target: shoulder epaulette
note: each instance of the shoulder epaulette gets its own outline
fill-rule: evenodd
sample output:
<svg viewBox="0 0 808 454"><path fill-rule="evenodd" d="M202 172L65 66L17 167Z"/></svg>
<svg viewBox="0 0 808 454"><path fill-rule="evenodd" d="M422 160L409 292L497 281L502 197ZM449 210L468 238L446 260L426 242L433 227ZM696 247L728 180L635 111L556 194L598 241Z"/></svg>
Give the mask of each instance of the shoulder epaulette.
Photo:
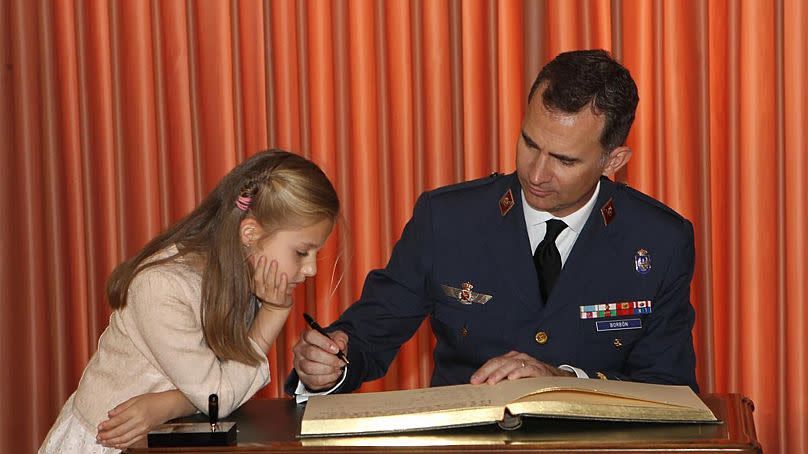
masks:
<svg viewBox="0 0 808 454"><path fill-rule="evenodd" d="M631 187L627 184L622 182L616 184L617 190L622 190L629 196L640 201L651 205L663 210L668 213L673 215L679 218L684 219L682 215L681 215L671 208L660 201L638 190Z"/></svg>
<svg viewBox="0 0 808 454"><path fill-rule="evenodd" d="M441 187L435 189L429 192L433 195L436 195L455 191L473 188L487 185L493 183L503 176L505 175L494 171L490 176L472 180L462 182Z"/></svg>

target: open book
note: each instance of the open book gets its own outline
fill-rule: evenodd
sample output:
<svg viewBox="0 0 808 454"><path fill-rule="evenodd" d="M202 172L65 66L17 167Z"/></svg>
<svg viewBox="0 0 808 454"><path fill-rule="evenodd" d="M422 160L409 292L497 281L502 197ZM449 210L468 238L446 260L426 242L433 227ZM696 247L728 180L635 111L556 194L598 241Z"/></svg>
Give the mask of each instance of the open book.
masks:
<svg viewBox="0 0 808 454"><path fill-rule="evenodd" d="M500 382L494 385L473 385L469 384L400 391L314 396L309 399L302 419L300 437L313 437L399 432L496 423L505 428L518 427L520 416L604 420L691 423L718 422L712 412L688 386L658 385L631 382L582 379L567 377L539 377Z"/></svg>

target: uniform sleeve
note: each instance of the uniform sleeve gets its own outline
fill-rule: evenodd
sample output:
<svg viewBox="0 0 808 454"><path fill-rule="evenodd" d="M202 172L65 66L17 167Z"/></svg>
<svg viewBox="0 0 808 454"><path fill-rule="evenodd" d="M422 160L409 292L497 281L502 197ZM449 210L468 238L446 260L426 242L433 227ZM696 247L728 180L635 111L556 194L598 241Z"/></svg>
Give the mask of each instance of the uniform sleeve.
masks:
<svg viewBox="0 0 808 454"><path fill-rule="evenodd" d="M411 337L431 310L431 303L427 293L427 281L432 265L432 231L429 196L423 193L416 203L412 217L405 227L385 269L371 271L366 278L360 299L348 308L336 322L329 327L326 331L343 330L349 336L348 355L350 366L343 384L335 391L341 393L354 391L363 383L383 376L403 343ZM293 369L286 385L287 392L293 393L298 378Z"/></svg>
<svg viewBox="0 0 808 454"><path fill-rule="evenodd" d="M126 309L130 336L137 339L138 347L152 364L159 370L201 411L207 412L208 396L214 392L218 395L220 416L228 415L269 382L269 367L264 353L256 343L250 341L263 360L257 365L253 366L231 360L220 360L208 346L204 338L200 317L189 301L188 283L183 280L183 276L156 267L144 270L131 283Z"/></svg>
<svg viewBox="0 0 808 454"><path fill-rule="evenodd" d="M683 220L682 225L682 233L678 242L674 247L672 258L654 302L653 311L645 320L645 330L628 357L624 369L619 371L603 371L585 370L590 377L626 380L654 383L688 385L696 392L699 391L695 375L695 354L693 346L692 330L695 318L695 312L690 302L690 286L694 271L695 253L693 227L689 221Z"/></svg>

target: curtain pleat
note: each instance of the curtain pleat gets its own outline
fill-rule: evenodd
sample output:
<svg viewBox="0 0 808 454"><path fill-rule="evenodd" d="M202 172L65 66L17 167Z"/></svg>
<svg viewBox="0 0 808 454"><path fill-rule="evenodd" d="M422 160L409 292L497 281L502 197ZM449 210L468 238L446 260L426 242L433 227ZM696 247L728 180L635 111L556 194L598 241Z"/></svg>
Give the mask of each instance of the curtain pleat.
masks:
<svg viewBox="0 0 808 454"><path fill-rule="evenodd" d="M47 247L54 258L51 262L49 273L54 277L48 284L54 291L49 323L52 336L48 336L50 351L56 353L53 363L55 377L73 377L88 352L85 341L87 306L77 302L86 300L86 287L82 281L75 282L69 278L68 269L73 269L82 274L86 273L83 263L84 244L82 219L71 207L80 208L82 204L80 147L78 133L72 122L78 113L75 56L75 27L70 14L64 15L63 4L52 10L41 12L44 42L57 42L63 44L42 52L46 57L43 62L42 69L46 76L43 80L43 93L54 101L50 106L44 126L48 132L42 135L48 139L43 149L45 154L47 179L46 184L48 215L62 219L61 223L46 223ZM54 384L59 394L66 394L71 391L72 382L59 380ZM59 241L61 228L69 241ZM64 89L60 89L59 81L64 81ZM78 348L74 349L68 347L76 344Z"/></svg>
<svg viewBox="0 0 808 454"><path fill-rule="evenodd" d="M737 248L732 246L738 244L738 225L735 221L738 206L737 167L737 152L710 153L710 194L725 194L710 205L711 237L725 239L711 243L712 257L712 291L713 311L716 315L713 319L714 332L713 345L716 358L721 357L724 367L715 367L715 380L718 387L722 384L730 389L737 389L737 369L738 321L737 308L738 294L733 282L737 282ZM737 150L737 72L729 70L737 63L737 54L728 44L737 39L737 11L733 6L735 2L709 2L709 102L711 106L722 106L722 109L710 109L710 150ZM726 12L723 20L718 19L722 12Z"/></svg>
<svg viewBox="0 0 808 454"><path fill-rule="evenodd" d="M155 111L154 60L151 27L151 5L147 2L115 2L111 4L112 68L112 95L114 131L114 153L116 172L117 225L123 244L123 258L132 256L161 229L160 214L160 182L158 170L157 129ZM126 39L131 36L138 36L142 39Z"/></svg>
<svg viewBox="0 0 808 454"><path fill-rule="evenodd" d="M307 38L310 50L307 54L309 72L308 87L311 117L307 133L311 149L311 157L334 182L339 174L338 159L336 152L336 136L334 86L334 58L330 45L333 33L331 7L330 3L325 2L317 7L310 7L307 11ZM323 323L330 323L337 319L340 312L341 295L335 291L336 283L344 272L334 265L338 257L342 258L345 251L340 251L337 241L344 229L344 225L338 225L336 230L321 253L321 257L318 261L318 274L322 277L315 280L316 294L314 311Z"/></svg>
<svg viewBox="0 0 808 454"><path fill-rule="evenodd" d="M384 8L384 19L381 29L385 36L386 73L383 77L386 82L386 88L382 93L388 97L387 110L384 127L388 142L385 150L388 155L384 189L387 199L388 212L390 216L384 239L386 243L385 257L389 256L392 244L399 235L408 219L411 208L414 204L416 192L414 146L414 93L413 80L410 76L413 58L411 21L412 17L409 1L401 0L388 2ZM417 363L418 353L417 343L409 342L400 350L398 362L407 366L387 374L403 389L419 388L418 369L409 366Z"/></svg>
<svg viewBox="0 0 808 454"><path fill-rule="evenodd" d="M805 267L808 262L808 239L805 232L808 220L808 159L805 155L808 144L805 133L805 127L808 122L806 75L808 71L808 47L799 45L808 20L808 8L803 1L787 0L784 5L782 42L790 44L783 47L783 92L784 96L783 133L783 169L784 205L783 240L786 247L782 255L784 268L779 276L784 282L784 293L781 308L785 312L784 341L784 361L775 373L785 382L780 385L783 397L778 406L782 413L782 422L778 436L783 442L781 452L797 452L808 449L808 400L808 350L802 346L808 327L808 282L805 278Z"/></svg>
<svg viewBox="0 0 808 454"><path fill-rule="evenodd" d="M491 122L491 115L495 108L495 93L492 89L495 83L491 76L491 60L495 58L489 45L491 34L489 18L494 14L491 1L481 1L473 3L461 3L462 27L462 53L463 121L464 129L464 164L462 180L479 178L490 173L492 165L489 157L494 146L494 137L496 137L497 124Z"/></svg>
<svg viewBox="0 0 808 454"><path fill-rule="evenodd" d="M15 145L15 131L13 119L14 103L11 87L13 73L9 71L0 71L0 136L5 138L0 144L0 212L11 213L12 208L20 205L14 201L15 197L13 172L14 168L14 157L11 151ZM14 231L10 222L2 222L0 226L0 300L3 305L0 313L0 346L11 346L18 334L13 328L15 312L6 307L18 293L12 290L13 283L17 280L13 276L18 266L11 264L12 235ZM30 446L29 437L38 437L36 426L24 428L15 425L15 417L31 411L23 410L14 414L10 412L0 412L0 437L7 439L15 429L27 432L23 437L24 446ZM12 28L10 18L10 8L0 8L0 58L4 63L13 62L10 43ZM19 375L11 373L11 367L0 368L0 392L11 396L14 389L26 391L30 391L30 387L18 387ZM9 364L16 359L12 349L5 347L0 347L0 363ZM5 449L10 447L11 442L5 442L1 447Z"/></svg>
<svg viewBox="0 0 808 454"><path fill-rule="evenodd" d="M421 18L422 36L420 40L420 71L411 76L421 84L419 104L420 121L419 130L423 137L416 164L423 169L421 173L423 177L416 186L416 190L422 191L457 181L458 175L453 162L455 147L454 140L460 138L455 135L454 124L458 119L455 114L462 112L462 107L456 110L454 103L463 103L463 69L452 55L462 48L458 42L460 26L459 5L448 2L421 2ZM451 29L457 29L458 37L452 37Z"/></svg>
<svg viewBox="0 0 808 454"><path fill-rule="evenodd" d="M347 14L349 82L350 102L352 114L349 128L350 148L351 187L347 196L351 198L350 227L355 247L352 253L354 257L353 269L373 269L381 266L380 229L380 158L377 151L380 141L379 123L377 124L379 96L377 74L378 61L375 46L380 45L375 38L375 3L370 0L348 2ZM380 380L362 386L365 391L375 391L384 389ZM351 272L354 289L360 289L365 277Z"/></svg>
<svg viewBox="0 0 808 454"><path fill-rule="evenodd" d="M508 102L512 100L526 99L527 90L522 80L524 71L523 56L521 49L521 40L524 33L522 19L524 9L522 3L505 0L497 1L498 14L496 43L498 60L495 66L497 73L497 121L499 134L496 141L496 147L493 151L494 164L492 169L502 172L509 173L515 170L516 148L513 138L519 136L521 128L521 122L524 111L524 103Z"/></svg>
<svg viewBox="0 0 808 454"><path fill-rule="evenodd" d="M226 2L212 2L208 4L190 3L193 26L189 37L195 44L195 63L190 76L195 79L197 111L195 113L199 139L197 146L199 151L200 175L202 182L202 195L207 194L218 182L223 175L236 164L234 100L235 84L233 72L233 43L231 31L231 15L235 13Z"/></svg>
<svg viewBox="0 0 808 454"><path fill-rule="evenodd" d="M235 71L239 84L240 102L236 104L235 109L240 112L241 124L242 148L236 151L249 153L266 148L268 144L266 125L267 121L267 101L265 79L265 49L263 11L263 4L259 0L239 1L235 3L238 14L238 43L234 47L238 52L238 63L240 70Z"/></svg>
<svg viewBox="0 0 808 454"><path fill-rule="evenodd" d="M661 162L661 189L658 193L651 187L641 189L665 201L689 219L707 219L702 209L702 196L705 192L701 169L701 157L707 138L701 122L704 94L700 78L702 61L698 51L702 32L701 9L679 3L666 3L664 7L662 29L663 53L662 68L675 68L675 77L667 77L663 79L662 97L660 101L665 127L662 145L656 150ZM691 298L700 314L703 301L704 275L707 267L699 266L695 272L691 288ZM702 222L694 226L697 251L704 251L706 245L703 241L708 226ZM705 362L709 362L711 351L707 348L698 348L700 354L697 358L697 372L702 373ZM694 342L697 347L702 346L702 324L710 320L700 316L694 331ZM639 155L647 153L645 148L637 150ZM696 96L682 96L691 92Z"/></svg>
<svg viewBox="0 0 808 454"><path fill-rule="evenodd" d="M195 161L193 123L191 73L189 66L189 36L187 11L183 2L164 2L152 1L154 23L152 28L155 39L155 65L161 68L154 76L160 102L157 103L159 148L162 162L160 178L165 182L162 186L161 202L163 206L163 228L192 210L202 195L196 185L197 177L194 166L188 166ZM257 97L245 96L243 100L245 110ZM260 117L259 113L251 113L247 122ZM248 74L244 72L243 77L253 76L257 71L253 70ZM252 143L248 140L244 148L249 150Z"/></svg>
<svg viewBox="0 0 808 454"><path fill-rule="evenodd" d="M777 176L776 144L777 128L776 119L775 38L775 6L773 2L743 2L740 9L739 58L737 71L739 75L739 114L738 183L742 196L739 206L739 265L739 301L743 306L740 312L739 327L741 332L739 349L740 376L739 387L755 397L758 431L777 434L781 421L778 414L778 375L771 372L780 370L780 358L777 339L782 327L778 326L778 308L784 302L778 288L779 256L777 237L778 204L777 197L779 182ZM766 447L775 450L779 449L779 441ZM746 300L761 303L745 305ZM771 349L767 355L762 352Z"/></svg>
<svg viewBox="0 0 808 454"><path fill-rule="evenodd" d="M297 56L298 38L296 27L296 6L293 1L273 3L269 16L268 32L271 36L271 57L267 63L272 74L272 86L274 97L272 107L273 113L272 117L273 121L268 127L274 131L273 141L268 145L296 151L302 154L299 124L300 106L300 82L298 78L298 60ZM286 370L291 361L291 348L297 340L300 324L299 317L290 315L287 328L279 338L275 346L275 355L281 370ZM294 297L299 300L303 289L297 289ZM278 377L284 376L276 374L273 379L277 387L280 381Z"/></svg>
<svg viewBox="0 0 808 454"><path fill-rule="evenodd" d="M359 296L367 271L384 266L422 191L499 172L512 172L526 95L540 67L561 51L593 47L609 49L629 68L639 87L640 103L628 144L634 151L630 165L615 177L665 202L694 222L697 256L691 299L698 315L694 332L699 382L704 392L739 392L754 400L757 433L766 452L808 452L808 352L803 346L808 325L807 234L806 81L808 7L801 0L694 0L686 2L655 0L433 0L229 0L202 3L152 0L109 2L8 0L0 3L0 135L5 138L0 149L0 212L10 213L0 229L0 365L0 392L18 397L19 403L0 411L0 452L30 452L38 446L66 398L73 391L110 315L104 292L105 279L118 263L136 253L149 239L192 210L231 167L262 148L278 146L311 158L325 170L340 195L344 213L318 258L318 277L295 291L296 307L269 354L272 382L257 397L280 397L306 311L328 325ZM361 387L365 391L429 386L434 340L426 321L395 359L386 377Z"/></svg>
<svg viewBox="0 0 808 454"><path fill-rule="evenodd" d="M13 322L4 349L12 345L24 345L27 354L19 357L12 351L9 364L15 364L17 369L10 377L9 395L30 395L29 402L4 418L5 441L17 432L23 446L33 446L48 423L41 415L50 413L58 397L49 392L41 379L50 376L52 364L49 360L47 340L43 337L48 325L45 304L12 304L18 301L45 301L46 289L37 278L46 273L45 251L42 242L43 225L42 206L46 201L42 189L42 139L39 133L41 118L41 94L39 84L39 26L37 22L40 12L34 3L17 3L9 7L9 63L15 67L10 83L12 133L9 137L13 145L6 150L10 156L9 190L13 194L12 207L25 207L9 227L8 232L15 245L15 253L6 255L6 260L15 262L9 272L13 277L12 294L4 308L5 314Z"/></svg>

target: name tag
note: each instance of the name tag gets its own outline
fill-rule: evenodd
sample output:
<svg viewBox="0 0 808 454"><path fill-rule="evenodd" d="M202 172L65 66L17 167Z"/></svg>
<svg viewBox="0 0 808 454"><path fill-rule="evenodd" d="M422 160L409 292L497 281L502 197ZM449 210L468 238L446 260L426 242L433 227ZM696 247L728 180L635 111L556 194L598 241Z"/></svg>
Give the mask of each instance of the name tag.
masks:
<svg viewBox="0 0 808 454"><path fill-rule="evenodd" d="M596 329L598 332L603 331L624 330L629 329L642 329L642 324L640 319L625 319L627 320L622 320L600 321L596 322Z"/></svg>

